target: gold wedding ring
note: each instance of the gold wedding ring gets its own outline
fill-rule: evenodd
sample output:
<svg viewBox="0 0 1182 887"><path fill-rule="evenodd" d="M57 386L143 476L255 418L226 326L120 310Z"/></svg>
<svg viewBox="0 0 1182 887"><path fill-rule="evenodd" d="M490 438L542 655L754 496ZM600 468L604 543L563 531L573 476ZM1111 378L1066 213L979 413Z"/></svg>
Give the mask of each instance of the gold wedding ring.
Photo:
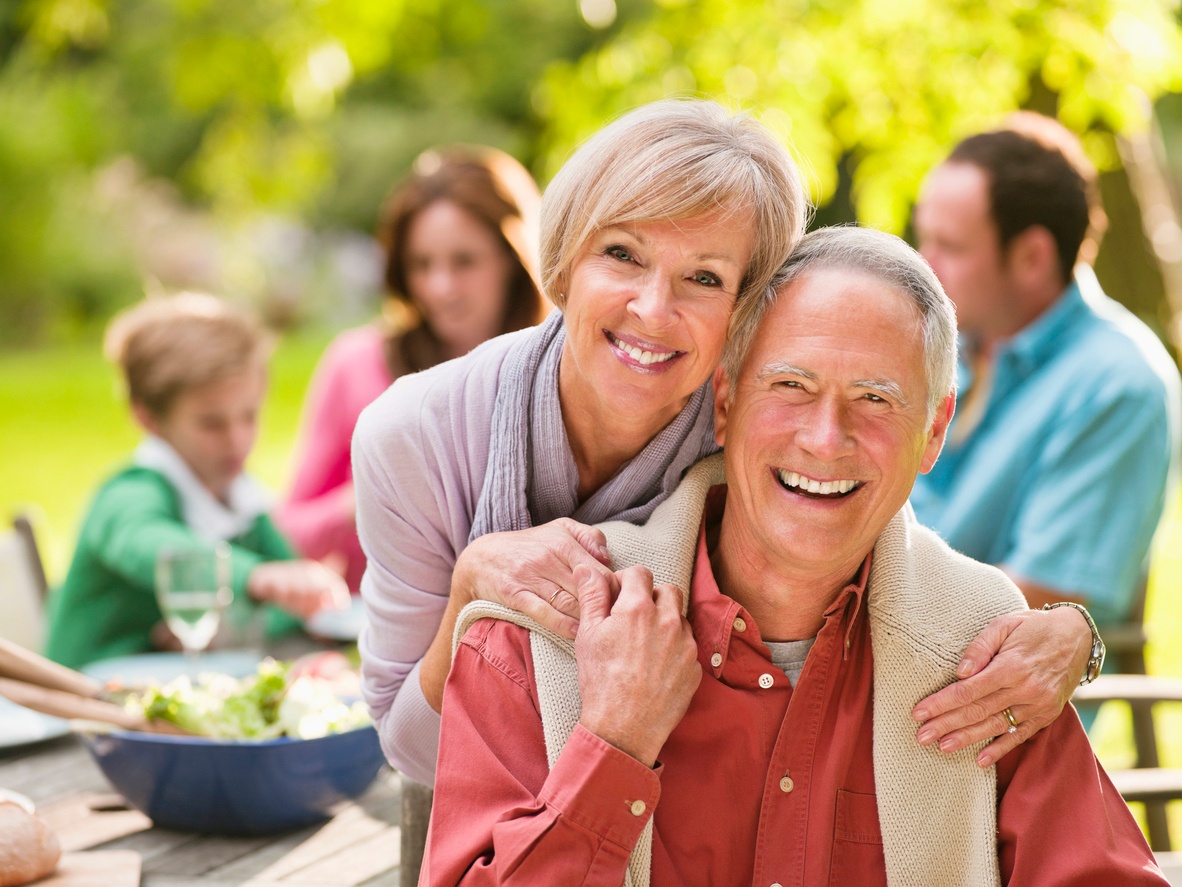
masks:
<svg viewBox="0 0 1182 887"><path fill-rule="evenodd" d="M1006 707L1001 713L1009 723L1008 733L1015 733L1018 728L1018 723L1010 708Z"/></svg>
<svg viewBox="0 0 1182 887"><path fill-rule="evenodd" d="M554 601L558 595L565 590L560 586L558 586L550 597L548 601L549 605L553 605Z"/></svg>

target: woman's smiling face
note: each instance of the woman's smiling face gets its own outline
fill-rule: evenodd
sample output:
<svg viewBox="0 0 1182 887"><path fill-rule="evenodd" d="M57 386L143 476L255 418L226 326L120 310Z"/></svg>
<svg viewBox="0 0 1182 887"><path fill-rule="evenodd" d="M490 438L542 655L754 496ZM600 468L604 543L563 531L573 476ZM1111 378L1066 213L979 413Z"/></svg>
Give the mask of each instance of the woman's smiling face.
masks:
<svg viewBox="0 0 1182 887"><path fill-rule="evenodd" d="M603 228L593 234L577 255L568 273L565 318L567 340L562 359L559 384L565 408L587 411L605 422L617 415L630 423L651 417L654 433L670 421L717 367L726 338L728 321L749 263L755 238L749 214L721 212L688 220L631 222Z"/></svg>

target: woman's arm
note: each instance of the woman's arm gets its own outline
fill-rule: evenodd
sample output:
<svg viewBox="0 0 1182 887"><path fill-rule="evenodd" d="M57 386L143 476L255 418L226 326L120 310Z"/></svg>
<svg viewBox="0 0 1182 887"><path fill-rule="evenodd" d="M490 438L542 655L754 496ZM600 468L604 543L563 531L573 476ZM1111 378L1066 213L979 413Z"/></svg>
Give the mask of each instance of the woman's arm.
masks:
<svg viewBox="0 0 1182 887"><path fill-rule="evenodd" d="M441 626L423 661L419 677L424 696L435 711L441 711L444 684L451 665L454 628L460 612L467 603L477 599L497 602L528 615L535 621L560 634L573 639L578 625L579 605L573 571L581 564L608 574L611 564L604 535L598 530L565 517L541 526L520 531L488 534L473 541L458 557L452 576L451 592Z"/></svg>
<svg viewBox="0 0 1182 887"><path fill-rule="evenodd" d="M1082 615L1069 606L1049 611L1025 611L997 616L970 644L957 668L958 681L917 703L911 716L922 724L917 736L922 745L938 744L940 751L953 752L980 741L996 737L978 756L978 765L986 768L1058 718L1086 670L1092 642L1091 631ZM1008 706L1019 723L1015 733L1003 732L998 717Z"/></svg>

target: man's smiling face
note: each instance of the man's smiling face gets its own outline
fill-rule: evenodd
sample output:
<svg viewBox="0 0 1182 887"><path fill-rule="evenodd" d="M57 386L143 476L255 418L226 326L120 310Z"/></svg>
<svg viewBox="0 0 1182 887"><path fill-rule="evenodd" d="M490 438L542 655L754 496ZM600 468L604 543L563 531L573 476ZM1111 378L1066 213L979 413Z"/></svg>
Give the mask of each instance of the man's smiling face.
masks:
<svg viewBox="0 0 1182 887"><path fill-rule="evenodd" d="M721 372L716 376L716 427L719 444L724 444L729 492L722 532L754 559L791 570L797 575L845 581L856 570L892 517L905 504L917 473L929 471L939 453L953 401L946 400L929 423L920 313L908 296L867 273L822 269L808 272L785 287L762 322L734 387Z"/></svg>

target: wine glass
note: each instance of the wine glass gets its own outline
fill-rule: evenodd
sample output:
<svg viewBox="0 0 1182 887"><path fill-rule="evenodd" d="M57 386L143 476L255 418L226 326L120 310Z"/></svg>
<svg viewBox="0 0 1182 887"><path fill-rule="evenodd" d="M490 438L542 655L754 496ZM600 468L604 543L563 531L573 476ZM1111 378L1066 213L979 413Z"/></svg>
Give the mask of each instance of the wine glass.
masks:
<svg viewBox="0 0 1182 887"><path fill-rule="evenodd" d="M208 548L162 551L156 560L156 598L167 625L180 642L190 663L195 663L200 653L208 647L218 630L222 611L234 599L231 587L230 546L223 542Z"/></svg>

